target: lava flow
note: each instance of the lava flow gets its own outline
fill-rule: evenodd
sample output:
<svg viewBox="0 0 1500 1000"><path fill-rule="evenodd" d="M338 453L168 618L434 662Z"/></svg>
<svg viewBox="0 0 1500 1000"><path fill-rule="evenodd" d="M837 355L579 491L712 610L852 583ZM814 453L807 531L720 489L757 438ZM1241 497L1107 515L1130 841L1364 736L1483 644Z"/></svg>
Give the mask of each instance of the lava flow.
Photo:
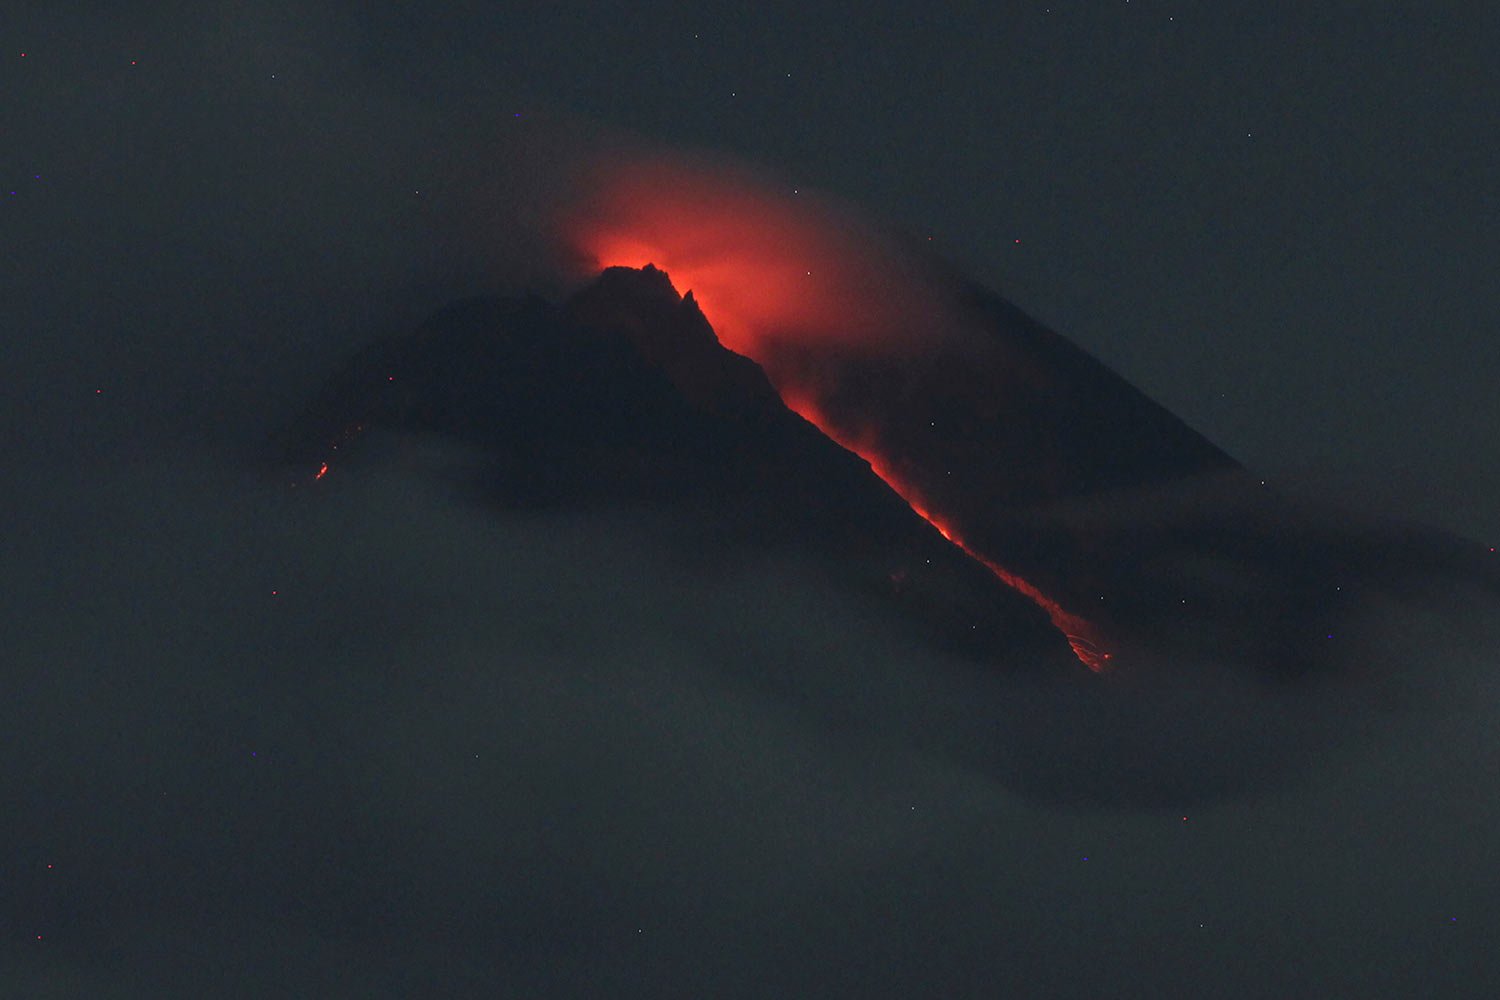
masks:
<svg viewBox="0 0 1500 1000"><path fill-rule="evenodd" d="M987 569L1006 585L1024 596L1046 612L1053 625L1064 635L1077 658L1092 671L1101 672L1113 657L1101 644L1096 630L1090 622L1067 611L1032 583L970 547L946 520L926 507L878 456L839 437L811 404L783 396L783 403L841 446L861 457L876 475L904 500L911 509L930 524L948 541Z"/></svg>
<svg viewBox="0 0 1500 1000"><path fill-rule="evenodd" d="M679 291L690 292L725 348L750 358L764 370L786 404L832 440L864 459L881 479L948 540L1046 612L1081 662L1098 672L1110 658L1091 623L1067 611L1036 586L966 542L958 527L965 519L894 470L902 465L857 418L828 419L825 394L835 391L840 363L851 358L876 358L896 362L944 348L963 358L962 321L951 292L927 271L925 262L852 215L793 191L774 193L761 178L715 167L707 170L677 162L612 163L600 180L599 196L569 225L575 245L599 268L654 266L670 275Z"/></svg>

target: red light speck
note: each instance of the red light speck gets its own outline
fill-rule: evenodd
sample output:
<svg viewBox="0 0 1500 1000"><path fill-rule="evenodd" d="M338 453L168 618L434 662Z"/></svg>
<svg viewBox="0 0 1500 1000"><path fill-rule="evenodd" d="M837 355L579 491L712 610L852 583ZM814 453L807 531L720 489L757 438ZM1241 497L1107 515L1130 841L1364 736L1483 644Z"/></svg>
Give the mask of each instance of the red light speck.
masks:
<svg viewBox="0 0 1500 1000"><path fill-rule="evenodd" d="M329 464L325 461L313 478L316 480L322 480L329 470Z"/></svg>

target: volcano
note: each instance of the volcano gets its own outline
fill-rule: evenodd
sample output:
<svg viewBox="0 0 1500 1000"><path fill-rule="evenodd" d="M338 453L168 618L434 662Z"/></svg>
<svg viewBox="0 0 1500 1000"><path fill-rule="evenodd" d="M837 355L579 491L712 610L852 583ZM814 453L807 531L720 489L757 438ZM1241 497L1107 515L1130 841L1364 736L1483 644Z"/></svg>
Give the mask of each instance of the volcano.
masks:
<svg viewBox="0 0 1500 1000"><path fill-rule="evenodd" d="M690 289L680 293L668 273L649 264L609 267L567 299L481 297L453 303L410 334L371 345L333 375L280 441L281 454L320 486L350 464L371 438L424 433L463 443L486 457L476 484L486 501L508 509L655 507L708 513L722 535L756 551L784 549L815 560L851 589L879 601L923 638L973 657L1059 663L1071 656L1096 672L1118 664L1130 648L1171 646L1182 635L1274 673L1302 673L1330 660L1331 622L1363 582L1407 580L1433 566L1470 565L1474 547L1422 533L1353 526L1279 498L1241 465L1095 359L996 294L964 283L955 296L975 337L890 356L781 344L754 360L725 346Z"/></svg>

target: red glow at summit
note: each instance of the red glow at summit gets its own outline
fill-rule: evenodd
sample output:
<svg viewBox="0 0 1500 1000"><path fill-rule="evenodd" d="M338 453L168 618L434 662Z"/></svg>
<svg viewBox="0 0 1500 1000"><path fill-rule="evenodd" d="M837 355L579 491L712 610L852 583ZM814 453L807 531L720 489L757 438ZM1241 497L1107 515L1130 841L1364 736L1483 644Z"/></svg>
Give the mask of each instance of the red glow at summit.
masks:
<svg viewBox="0 0 1500 1000"><path fill-rule="evenodd" d="M777 350L788 346L826 348L832 353L897 356L922 350L927 338L943 328L942 304L925 292L911 264L879 234L794 196L768 197L753 179L689 170L675 164L642 163L618 170L601 185L602 195L573 223L573 241L601 269L614 266L640 268L650 264L667 273L678 292L690 292L724 346L757 362L770 376L787 405L835 441L867 461L875 473L948 540L1045 611L1083 664L1098 672L1111 658L1088 621L1066 610L1036 586L966 544L958 527L896 477L886 456L822 418L814 387L778 384Z"/></svg>

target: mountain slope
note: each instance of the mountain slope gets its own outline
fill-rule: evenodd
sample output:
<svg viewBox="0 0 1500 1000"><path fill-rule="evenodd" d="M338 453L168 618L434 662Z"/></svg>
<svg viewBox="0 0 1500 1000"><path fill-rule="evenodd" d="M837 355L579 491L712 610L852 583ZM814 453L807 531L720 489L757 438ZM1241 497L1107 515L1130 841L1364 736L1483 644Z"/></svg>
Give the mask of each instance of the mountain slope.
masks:
<svg viewBox="0 0 1500 1000"><path fill-rule="evenodd" d="M489 463L480 488L485 501L509 508L586 509L638 505L710 513L725 541L754 553L780 551L811 559L861 595L879 602L930 640L990 660L999 651L1028 650L1064 667L1068 646L1039 609L949 543L882 482L867 465L787 408L758 365L721 347L695 301L678 295L665 274L654 269L612 269L560 306L537 299L479 298L447 306L412 335L370 346L326 382L321 392L283 435L281 451L310 480L329 485L377 432L436 434L478 448Z"/></svg>

